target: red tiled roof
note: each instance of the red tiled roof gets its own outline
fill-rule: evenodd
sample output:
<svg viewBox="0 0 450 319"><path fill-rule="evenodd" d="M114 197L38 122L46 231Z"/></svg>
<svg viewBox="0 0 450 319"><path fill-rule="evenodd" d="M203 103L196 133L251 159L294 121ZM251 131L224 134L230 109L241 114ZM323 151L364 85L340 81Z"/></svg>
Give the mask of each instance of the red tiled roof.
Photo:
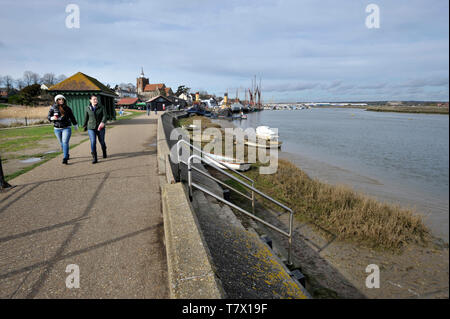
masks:
<svg viewBox="0 0 450 319"><path fill-rule="evenodd" d="M123 98L118 101L117 105L132 105L138 102L138 98Z"/></svg>
<svg viewBox="0 0 450 319"><path fill-rule="evenodd" d="M144 88L144 92L152 91L156 91L158 89L162 89L165 85L163 83L160 83L156 84L147 84Z"/></svg>

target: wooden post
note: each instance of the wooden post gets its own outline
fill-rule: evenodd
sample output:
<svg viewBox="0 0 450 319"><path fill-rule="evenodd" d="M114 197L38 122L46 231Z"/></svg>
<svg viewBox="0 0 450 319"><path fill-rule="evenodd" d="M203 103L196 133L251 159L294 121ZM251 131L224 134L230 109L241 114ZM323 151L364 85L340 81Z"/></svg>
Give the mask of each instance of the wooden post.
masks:
<svg viewBox="0 0 450 319"><path fill-rule="evenodd" d="M0 190L1 190L12 187L11 186L11 185L5 181L4 177L4 173L3 173L1 157L0 158Z"/></svg>

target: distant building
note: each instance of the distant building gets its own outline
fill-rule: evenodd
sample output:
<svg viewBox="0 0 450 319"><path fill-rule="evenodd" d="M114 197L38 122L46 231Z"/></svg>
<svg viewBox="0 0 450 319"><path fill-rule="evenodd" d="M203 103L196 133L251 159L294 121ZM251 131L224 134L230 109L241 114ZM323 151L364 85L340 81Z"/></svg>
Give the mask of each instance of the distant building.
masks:
<svg viewBox="0 0 450 319"><path fill-rule="evenodd" d="M137 92L137 97L146 100L159 96L173 96L173 92L170 87L166 87L164 83L149 83L149 79L145 77L142 69L141 75L137 79L137 86L136 84Z"/></svg>
<svg viewBox="0 0 450 319"><path fill-rule="evenodd" d="M51 85L47 85L43 83L42 83L40 87L41 90L46 90L44 91L48 90Z"/></svg>
<svg viewBox="0 0 450 319"><path fill-rule="evenodd" d="M137 93L138 96L142 94L146 85L149 84L149 79L147 78L145 78L143 68L141 70L141 74L137 79L136 89Z"/></svg>
<svg viewBox="0 0 450 319"><path fill-rule="evenodd" d="M13 88L0 88L0 100L7 102L9 97L18 93L18 90L17 90Z"/></svg>
<svg viewBox="0 0 450 319"><path fill-rule="evenodd" d="M116 104L117 107L121 107L122 106L126 108L136 108L136 104L140 101L139 100L138 98L130 98L126 97L128 98L123 98L119 100Z"/></svg>
<svg viewBox="0 0 450 319"><path fill-rule="evenodd" d="M168 108L171 105L173 105L173 101L169 98L165 96L159 95L160 96L156 96L146 101L147 104L151 104L150 105L151 110L154 110L155 106L159 112L160 111L161 111Z"/></svg>
<svg viewBox="0 0 450 319"><path fill-rule="evenodd" d="M115 91L119 99L128 97L131 98L137 98L137 93L131 89L124 89L120 87L118 87Z"/></svg>
<svg viewBox="0 0 450 319"><path fill-rule="evenodd" d="M391 101L387 102L387 105L392 106L398 106L403 105L403 102L399 101Z"/></svg>
<svg viewBox="0 0 450 319"><path fill-rule="evenodd" d="M188 104L192 104L193 101L192 96L191 94L189 94L183 93L179 95L178 98L183 100L187 102Z"/></svg>
<svg viewBox="0 0 450 319"><path fill-rule="evenodd" d="M174 96L174 94L171 88L170 87L166 87L165 90L166 96L171 97L169 96Z"/></svg>

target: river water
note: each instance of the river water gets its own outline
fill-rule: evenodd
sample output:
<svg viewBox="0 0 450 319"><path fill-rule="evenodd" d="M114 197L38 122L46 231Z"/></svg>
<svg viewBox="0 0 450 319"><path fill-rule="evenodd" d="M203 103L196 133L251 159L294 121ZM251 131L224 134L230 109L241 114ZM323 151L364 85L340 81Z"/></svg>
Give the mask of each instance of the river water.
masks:
<svg viewBox="0 0 450 319"><path fill-rule="evenodd" d="M305 110L287 111L265 111L248 114L248 120L234 120L233 125L244 128L262 125L278 128L280 138L283 142L280 157L289 159L304 170L309 175L327 183L348 185L380 200L398 204L413 209L422 214L427 225L433 230L434 234L448 241L449 235L449 115L441 115L373 112L360 109L314 108Z"/></svg>

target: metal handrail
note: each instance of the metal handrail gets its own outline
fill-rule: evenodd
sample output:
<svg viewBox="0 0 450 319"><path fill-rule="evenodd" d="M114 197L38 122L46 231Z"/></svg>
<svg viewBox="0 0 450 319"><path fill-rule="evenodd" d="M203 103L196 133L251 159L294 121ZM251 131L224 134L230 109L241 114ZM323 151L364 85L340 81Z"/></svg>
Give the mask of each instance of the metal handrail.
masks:
<svg viewBox="0 0 450 319"><path fill-rule="evenodd" d="M197 147L182 139L180 139L177 143L176 145L178 165L178 177L179 175L181 181L180 154L180 144L183 143L187 145L191 148L199 152L205 156L210 160L217 165L225 166L228 169L252 183L252 187L254 187L254 180L234 169L225 163L221 162L220 163L214 158L209 154L205 152L201 149ZM251 192L252 196L251 199L250 199L252 203L252 210L254 215L255 213L255 195L254 191ZM241 193L235 189L228 185L225 186L237 192L246 197L246 196ZM214 180L220 184L224 184L216 179ZM212 178L211 176L207 176L207 177Z"/></svg>
<svg viewBox="0 0 450 319"><path fill-rule="evenodd" d="M199 152L215 162L226 167L237 174L245 179L246 179L254 184L254 180L234 169L229 166L225 163L220 163L209 154L205 152L201 149L197 147L182 139L180 139L177 143L177 147L178 163L180 163L179 158L179 145L180 143L184 143L189 146L193 149Z"/></svg>
<svg viewBox="0 0 450 319"><path fill-rule="evenodd" d="M212 165L203 158L194 154L189 157L187 165L188 165L188 174L189 196L192 199L192 187L195 187L203 192L232 207L263 224L287 237L289 246L288 251L288 264L291 265L292 241L293 212L290 208L272 198L259 190L248 184L231 174L225 171L216 164L222 165L222 163L213 162ZM290 213L289 222L289 232L286 232L279 228L265 221L251 213L230 202L206 189L200 185L192 181L192 169L202 173L206 176L214 180L218 180L213 177L202 172L197 168L192 165L192 159L196 158L206 163L225 175L238 182L252 191L252 198L254 201L254 193L256 193L286 210ZM226 185L226 187L236 190ZM237 191L242 195L242 192Z"/></svg>

